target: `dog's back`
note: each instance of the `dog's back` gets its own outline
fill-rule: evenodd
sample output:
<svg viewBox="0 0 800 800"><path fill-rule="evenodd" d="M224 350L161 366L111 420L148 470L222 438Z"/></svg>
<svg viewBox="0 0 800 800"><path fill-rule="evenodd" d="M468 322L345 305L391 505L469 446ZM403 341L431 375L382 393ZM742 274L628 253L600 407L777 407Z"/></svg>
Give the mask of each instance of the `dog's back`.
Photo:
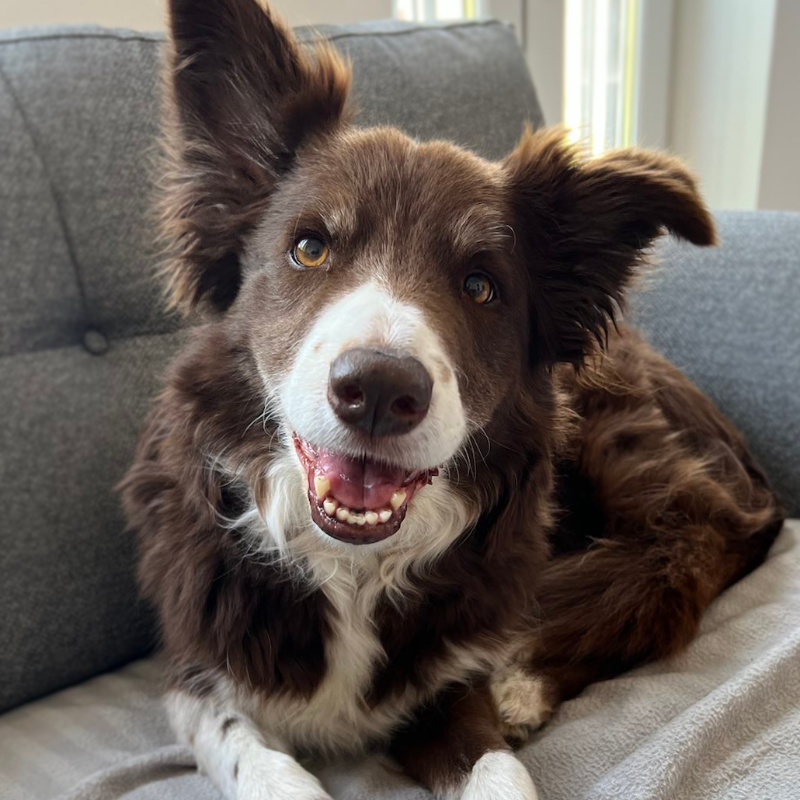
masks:
<svg viewBox="0 0 800 800"><path fill-rule="evenodd" d="M544 571L537 593L536 642L530 668L552 679L561 698L570 697L595 680L607 678L640 663L673 654L689 643L707 606L720 592L762 563L784 520L776 497L741 436L710 401L679 370L657 354L634 332L623 327L621 336L612 335L606 356L577 374L567 370L560 375L579 415L578 432L570 455L559 463L557 491L560 517L550 536L554 557Z"/></svg>

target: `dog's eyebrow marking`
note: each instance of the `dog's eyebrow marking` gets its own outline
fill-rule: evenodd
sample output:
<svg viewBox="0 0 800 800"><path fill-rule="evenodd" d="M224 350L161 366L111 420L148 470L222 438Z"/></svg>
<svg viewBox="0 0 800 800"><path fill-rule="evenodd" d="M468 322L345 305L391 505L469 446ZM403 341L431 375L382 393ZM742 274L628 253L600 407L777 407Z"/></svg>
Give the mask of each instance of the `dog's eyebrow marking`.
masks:
<svg viewBox="0 0 800 800"><path fill-rule="evenodd" d="M318 203L319 201L316 196L307 196L305 199L299 213L297 215L294 222L293 239L296 239L299 225L306 213L308 206L312 203Z"/></svg>
<svg viewBox="0 0 800 800"><path fill-rule="evenodd" d="M452 238L455 248L460 251L473 251L477 248L504 248L510 244L513 238L509 233L509 227L489 205L479 203L470 207L452 224Z"/></svg>
<svg viewBox="0 0 800 800"><path fill-rule="evenodd" d="M332 208L326 209L322 215L322 219L331 235L335 237L347 238L355 232L357 222L355 210L352 206L341 205Z"/></svg>

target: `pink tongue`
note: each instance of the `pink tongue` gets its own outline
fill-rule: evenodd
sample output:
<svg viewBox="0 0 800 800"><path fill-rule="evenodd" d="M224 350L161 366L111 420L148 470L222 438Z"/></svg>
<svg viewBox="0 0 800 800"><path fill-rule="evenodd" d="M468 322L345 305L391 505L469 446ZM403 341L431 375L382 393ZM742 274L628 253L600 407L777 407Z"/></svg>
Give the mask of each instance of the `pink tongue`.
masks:
<svg viewBox="0 0 800 800"><path fill-rule="evenodd" d="M326 453L319 454L314 470L316 474L328 477L331 483L331 493L340 503L352 509L381 509L389 506L392 495L402 484L406 476L405 472L397 468L370 461L354 460L341 455Z"/></svg>

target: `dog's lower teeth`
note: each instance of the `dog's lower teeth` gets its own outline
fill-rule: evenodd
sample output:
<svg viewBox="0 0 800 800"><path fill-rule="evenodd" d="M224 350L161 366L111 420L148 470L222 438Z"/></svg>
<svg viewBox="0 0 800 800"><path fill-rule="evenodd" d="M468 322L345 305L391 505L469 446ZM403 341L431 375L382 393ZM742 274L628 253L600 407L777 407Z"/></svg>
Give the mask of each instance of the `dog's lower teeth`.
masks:
<svg viewBox="0 0 800 800"><path fill-rule="evenodd" d="M338 502L334 499L329 497L324 500L323 507L325 511L329 516L333 517L336 513L338 506Z"/></svg>
<svg viewBox="0 0 800 800"><path fill-rule="evenodd" d="M393 513L391 509L385 509L378 511L369 510L364 512L355 512L345 506L341 505L332 497L327 497L323 503L324 510L327 515L340 521L353 525L361 526L370 525L376 525L380 523L387 523L391 518Z"/></svg>

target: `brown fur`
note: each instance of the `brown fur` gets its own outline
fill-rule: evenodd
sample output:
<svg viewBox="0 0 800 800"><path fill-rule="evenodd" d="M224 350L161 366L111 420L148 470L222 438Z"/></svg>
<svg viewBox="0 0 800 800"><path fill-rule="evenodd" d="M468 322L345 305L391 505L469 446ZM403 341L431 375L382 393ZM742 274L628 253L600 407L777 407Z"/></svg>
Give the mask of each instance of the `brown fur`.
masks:
<svg viewBox="0 0 800 800"><path fill-rule="evenodd" d="M482 433L462 450L449 480L480 513L479 520L429 569L416 577L403 604L384 596L374 618L386 659L376 669L366 701L374 706L412 686L423 688L450 646L517 636L517 663L548 680L554 697L568 698L587 684L686 647L711 599L760 563L782 522L776 499L740 436L702 393L635 334L615 322L626 288L664 229L702 246L715 243L714 227L690 174L675 158L627 150L587 161L556 132L525 133L515 152L495 166L444 143L418 145L392 129L355 133L347 126L348 70L331 49L301 50L287 29L249 0L217 0L205 4L173 0L167 135L169 162L163 201L169 293L175 307L216 311L172 366L122 488L128 518L140 537L142 590L159 610L165 647L176 667L174 683L201 695L222 670L240 684L264 693L311 697L329 668L324 652L333 613L325 596L288 565L248 556L240 532L225 526L252 498L262 508L270 502L265 472L280 447L275 418L253 425L264 409L263 375L276 379L287 369L312 320L326 302L368 278L377 260L403 266L390 273L394 293L425 310L449 349L467 415ZM421 707L416 721L399 727L394 749L411 773L434 788L453 785L485 751L505 747L483 673ZM298 231L321 229L336 210L334 284L323 270L308 275L285 267L285 253ZM485 308L466 306L452 288L475 263L493 272L502 301ZM444 221L468 219L458 236ZM223 459L233 480L209 466ZM248 256L257 238L261 269Z"/></svg>
<svg viewBox="0 0 800 800"><path fill-rule="evenodd" d="M210 2L205 4L176 0L171 3L171 44L167 59L166 148L167 156L162 213L168 256L164 268L171 305L185 312L202 303L218 311L229 307L241 284L240 252L243 241L263 213L278 179L290 169L296 149L316 136L336 129L346 117L345 104L350 84L350 71L335 50L324 45L311 52L296 48L293 36L281 21L251 2ZM273 112L268 119L258 112L265 107Z"/></svg>
<svg viewBox="0 0 800 800"><path fill-rule="evenodd" d="M487 686L481 682L471 687L455 687L439 696L436 702L420 710L414 724L399 731L392 745L393 755L404 765L411 776L429 787L447 791L457 785L458 778L469 770L480 757L488 752L511 749L502 736L499 716Z"/></svg>
<svg viewBox="0 0 800 800"><path fill-rule="evenodd" d="M765 477L747 451L742 438L707 399L678 370L656 354L634 333L625 329L621 337L612 337L606 359L577 376L564 373L581 420L575 458L562 464L561 494L567 494L576 480L589 487L588 496L572 498L551 538L555 550L581 536L578 552L557 554L545 569L539 586L536 635L531 666L535 672L552 677L564 699L578 692L589 682L612 676L634 665L676 653L693 639L700 617L714 597L761 562L783 522Z"/></svg>
<svg viewBox="0 0 800 800"><path fill-rule="evenodd" d="M271 691L311 694L325 671L323 640L328 629L327 604L320 592L309 593L289 579L278 566L243 557L247 547L236 531L223 531L222 518L236 516L236 507L250 489L257 495L269 489L260 485L263 468L273 455L270 429L255 424L242 437L241 432L261 409L250 359L227 343L219 326L204 330L175 366L140 442L136 462L125 481L126 508L132 525L140 532L142 590L159 608L164 644L179 666L213 669L223 664L237 681ZM231 463L243 466L242 483L227 483L209 467L206 454L225 454Z"/></svg>

